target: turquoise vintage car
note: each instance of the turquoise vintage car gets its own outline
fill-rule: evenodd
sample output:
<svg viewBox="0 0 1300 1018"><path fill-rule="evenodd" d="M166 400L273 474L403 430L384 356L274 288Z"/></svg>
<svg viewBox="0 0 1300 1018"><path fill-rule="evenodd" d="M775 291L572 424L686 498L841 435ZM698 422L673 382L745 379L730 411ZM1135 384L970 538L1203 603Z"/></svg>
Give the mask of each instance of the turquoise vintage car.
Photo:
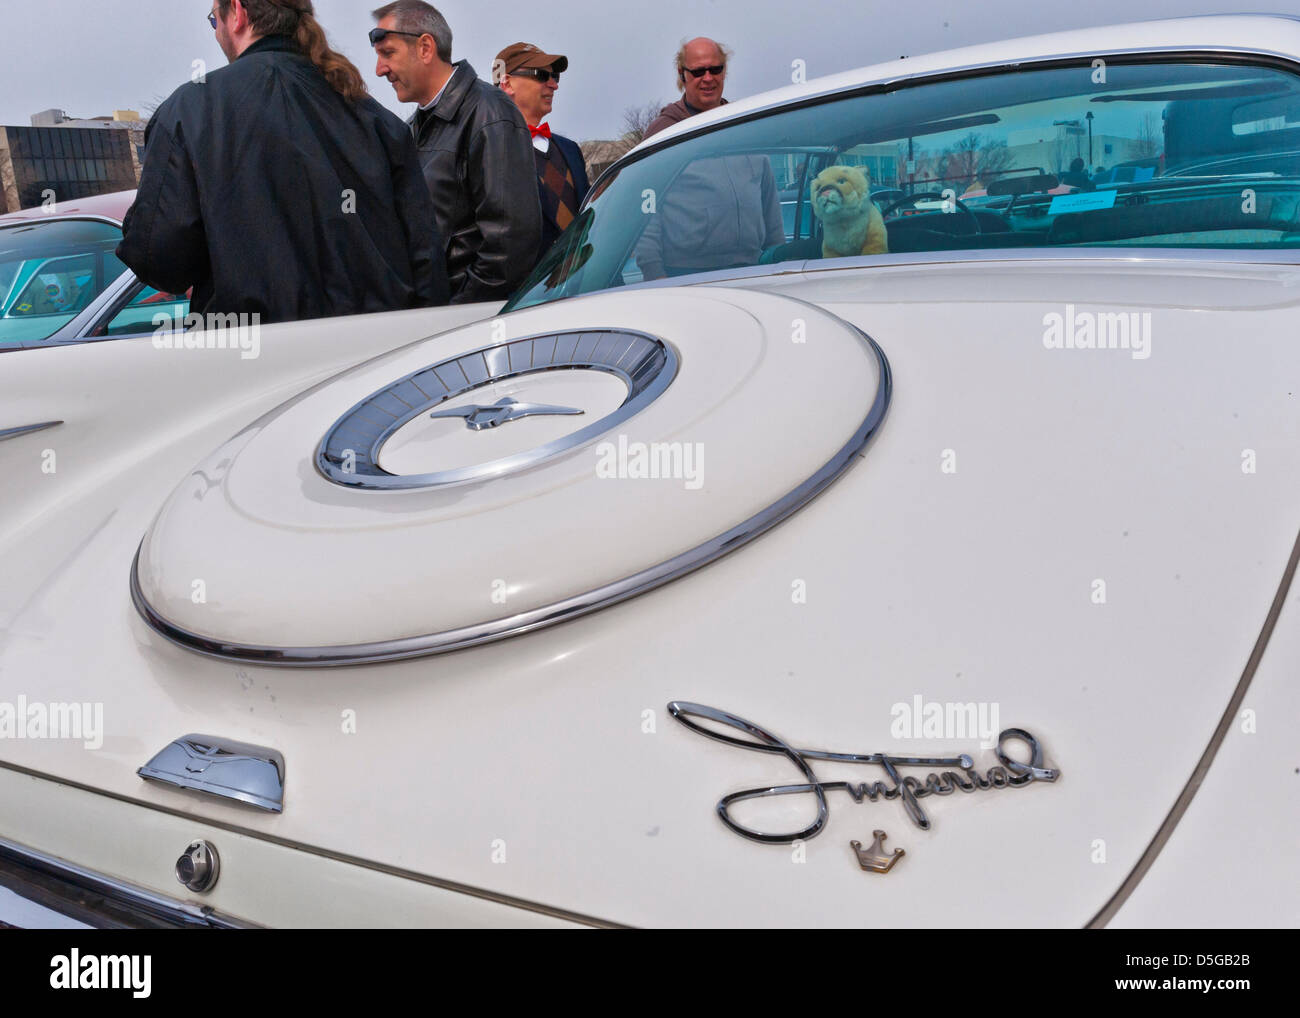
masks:
<svg viewBox="0 0 1300 1018"><path fill-rule="evenodd" d="M136 192L125 192L61 204L52 209L36 208L0 216L0 351L151 333L155 316L164 312L172 320L183 319L188 310L188 297L160 293L139 281L114 253L122 238L121 223Z"/></svg>

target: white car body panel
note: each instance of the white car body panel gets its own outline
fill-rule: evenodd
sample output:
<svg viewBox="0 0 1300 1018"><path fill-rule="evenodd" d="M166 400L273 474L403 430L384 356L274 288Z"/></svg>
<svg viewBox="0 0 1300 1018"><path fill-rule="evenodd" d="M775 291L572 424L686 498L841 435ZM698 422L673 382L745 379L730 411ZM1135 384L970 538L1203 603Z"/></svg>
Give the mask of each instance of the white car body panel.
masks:
<svg viewBox="0 0 1300 1018"><path fill-rule="evenodd" d="M171 896L178 890L157 880L174 865L179 848L200 837L220 845L223 866L243 875L238 881L221 881L201 906L231 916L257 915L263 925L292 928L574 928L580 923L420 880L417 875L388 872L319 854L117 801L97 793L0 768L0 819L8 841L35 845L56 858L73 859L86 856L86 829L102 833L95 862L98 870L126 884Z"/></svg>
<svg viewBox="0 0 1300 1018"><path fill-rule="evenodd" d="M1167 845L1108 925L1118 929L1145 929L1154 927L1289 928L1300 926L1300 900L1291 877L1300 844L1300 765L1285 748L1294 719L1300 716L1300 592L1293 587L1260 668L1232 722L1217 758ZM1231 879L1215 879L1227 871Z"/></svg>
<svg viewBox="0 0 1300 1018"><path fill-rule="evenodd" d="M44 513L50 544L13 537L3 550L19 588L41 596L10 611L4 670L46 698L82 702L113 688L112 709L132 718L130 738L109 737L99 754L56 741L7 745L11 763L184 813L618 923L761 924L774 914L791 923L855 924L866 906L881 923L942 923L957 900L971 923L1084 924L1140 855L1203 750L1256 639L1300 520L1300 449L1294 441L1297 352L1285 269L1247 271L1274 284L1272 307L1215 312L1205 307L1206 283L1154 265L1141 271L1154 316L1152 358L1139 363L1125 351L1045 351L1041 339L1044 310L1087 296L1096 284L1079 264L1033 271L1034 300L1001 298L987 268L980 303L934 302L948 270L913 268L915 288L860 287L852 306L817 296L882 343L898 383L889 421L863 461L812 505L744 551L658 592L549 631L435 659L302 675L200 659L149 632L123 595L134 546L163 496L212 438L204 433L141 472L119 473L93 496ZM898 804L833 803L832 834L808 843L808 869L796 869L786 849L749 845L717 823L712 803L730 789L787 778L788 766L700 740L663 714L668 699L689 699L736 712L799 743L870 751L890 745L891 706L900 700L965 701L999 702L1003 721L1032 730L1064 777L1056 784L930 801L936 828L919 845ZM286 813L267 817L138 781L134 770L168 741L194 729L279 748L290 762ZM880 884L855 883L846 842L879 823L917 859ZM971 379L1014 377L1035 357L1035 383L1000 401ZM986 754L967 741L918 745L916 750ZM1243 476L1239 456L1248 442L1268 468ZM1093 578L1107 579L1109 603L1090 603ZM809 604L791 604L792 580L807 581ZM1095 838L1108 842L1108 864L1088 861ZM943 449L958 450L957 474L940 472ZM358 733L341 735L339 717L356 709ZM658 712L657 734L640 732L645 709ZM491 845L504 840L510 863L493 864ZM1024 865L1049 830L1051 851ZM1251 285L1222 289L1239 304ZM562 305L566 320L592 301ZM1230 382L1231 405L1214 398ZM1250 331L1231 328L1249 313Z"/></svg>

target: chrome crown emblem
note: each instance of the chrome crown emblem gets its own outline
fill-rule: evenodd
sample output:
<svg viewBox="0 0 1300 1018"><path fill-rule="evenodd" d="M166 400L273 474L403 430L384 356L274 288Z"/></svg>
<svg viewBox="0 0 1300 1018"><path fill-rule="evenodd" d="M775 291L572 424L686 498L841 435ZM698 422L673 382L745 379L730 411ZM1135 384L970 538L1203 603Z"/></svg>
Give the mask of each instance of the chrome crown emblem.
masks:
<svg viewBox="0 0 1300 1018"><path fill-rule="evenodd" d="M887 837L886 832L878 829L873 831L873 843L869 848L864 850L860 841L853 840L849 843L856 855L860 866L863 870L882 873L888 873L898 860L906 854L903 849L894 849L892 855L885 852L882 844Z"/></svg>
<svg viewBox="0 0 1300 1018"><path fill-rule="evenodd" d="M533 403L523 403L506 396L493 405L470 405L436 411L429 415L431 419L463 417L468 429L478 431L494 428L506 423L532 416L582 415L585 411L575 408Z"/></svg>

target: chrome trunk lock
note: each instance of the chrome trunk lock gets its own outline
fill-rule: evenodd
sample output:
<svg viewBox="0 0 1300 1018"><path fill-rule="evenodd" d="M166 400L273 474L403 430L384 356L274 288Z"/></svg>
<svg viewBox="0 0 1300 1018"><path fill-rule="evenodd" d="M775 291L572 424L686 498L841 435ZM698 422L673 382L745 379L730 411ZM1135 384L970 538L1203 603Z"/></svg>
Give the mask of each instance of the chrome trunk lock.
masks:
<svg viewBox="0 0 1300 1018"><path fill-rule="evenodd" d="M191 843L176 863L175 872L178 881L191 891L197 893L206 893L214 887L219 875L219 857L214 847L206 841L196 841Z"/></svg>

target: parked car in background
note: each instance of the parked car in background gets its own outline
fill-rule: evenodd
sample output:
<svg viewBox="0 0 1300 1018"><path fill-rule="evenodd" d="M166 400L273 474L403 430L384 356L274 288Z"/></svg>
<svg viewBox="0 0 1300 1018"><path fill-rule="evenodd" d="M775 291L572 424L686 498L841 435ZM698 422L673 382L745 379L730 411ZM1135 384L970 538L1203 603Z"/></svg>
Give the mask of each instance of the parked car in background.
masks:
<svg viewBox="0 0 1300 1018"><path fill-rule="evenodd" d="M0 739L0 886L86 924L269 926L1293 927L1300 923L1294 720L1300 713L1300 440L1300 18L1226 15L1094 28L907 58L728 104L658 133L604 172L576 220L504 309L451 308L267 327L256 361L224 349L159 351L145 338L4 358L0 380L0 702L84 722L75 734ZM721 189L673 190L693 162L739 156L761 188L756 152L807 174L841 160L909 158L915 167L884 207L889 253L823 258L825 218L846 238L881 214L842 180L819 185L817 217L797 193L791 238L752 259L644 282L635 255L658 208L704 262L715 236L751 235ZM1092 116L1119 161L1155 144L1169 171L1076 191L1050 172L1087 140L1056 129ZM983 169L987 193L967 204L922 179L928 158L947 181Z"/></svg>
<svg viewBox="0 0 1300 1018"><path fill-rule="evenodd" d="M187 295L165 295L141 283L114 253L122 237L121 224L136 195L134 190L0 215L0 352L153 333L155 315L166 314L169 321L182 321L190 308Z"/></svg>

